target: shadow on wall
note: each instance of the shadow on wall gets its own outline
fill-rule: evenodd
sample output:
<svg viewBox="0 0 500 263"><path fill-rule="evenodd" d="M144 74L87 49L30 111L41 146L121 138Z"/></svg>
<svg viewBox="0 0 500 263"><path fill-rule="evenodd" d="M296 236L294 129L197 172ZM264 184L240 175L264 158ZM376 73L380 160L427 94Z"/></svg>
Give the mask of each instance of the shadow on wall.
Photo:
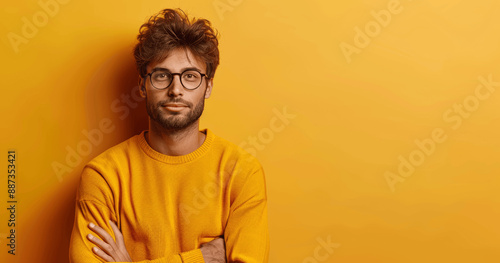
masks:
<svg viewBox="0 0 500 263"><path fill-rule="evenodd" d="M45 189L52 194L41 194L42 198L36 202L35 207L31 208L26 222L21 222L21 227L25 233L19 233L19 243L18 253L17 262L69 262L69 243L74 222L75 198L83 166L93 158L109 148L135 135L148 128L148 121L145 102L139 95L138 76L132 52L132 45L124 46L111 56L104 59L91 75L85 88L84 102L86 117L86 124L82 124L83 129L80 136L85 145L90 147L89 153L83 156L81 163L65 176L63 180L52 189ZM100 50L98 48L89 50ZM100 56L95 56L97 60Z"/></svg>
<svg viewBox="0 0 500 263"><path fill-rule="evenodd" d="M139 94L138 76L132 52L133 46L131 45L125 47L102 63L89 80L86 88L85 101L85 109L89 123L89 127L97 128L106 137L111 137L109 142L118 143L129 138L147 128L148 122L145 101ZM94 135L95 144L99 143L97 135ZM111 134L114 136L108 136L105 134Z"/></svg>

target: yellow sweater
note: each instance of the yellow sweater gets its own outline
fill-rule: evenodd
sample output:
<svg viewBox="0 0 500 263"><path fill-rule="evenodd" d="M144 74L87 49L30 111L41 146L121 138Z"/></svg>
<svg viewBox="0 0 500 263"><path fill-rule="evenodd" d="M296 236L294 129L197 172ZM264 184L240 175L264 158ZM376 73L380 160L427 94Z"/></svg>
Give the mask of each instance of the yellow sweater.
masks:
<svg viewBox="0 0 500 263"><path fill-rule="evenodd" d="M206 139L198 149L186 155L180 156L171 156L160 153L151 148L144 137L145 131L107 150L92 160L84 167L77 192L75 206L75 217L70 243L70 263L77 263L105 262L90 249L96 245L88 240L87 235L94 232L87 227L91 221L104 229L116 240L108 219L116 222L124 237L126 247L133 261L159 263L204 262L199 246L222 235L225 241L227 262L268 262L269 246L266 185L263 168L257 159L239 147L217 136L210 129L205 129Z"/></svg>

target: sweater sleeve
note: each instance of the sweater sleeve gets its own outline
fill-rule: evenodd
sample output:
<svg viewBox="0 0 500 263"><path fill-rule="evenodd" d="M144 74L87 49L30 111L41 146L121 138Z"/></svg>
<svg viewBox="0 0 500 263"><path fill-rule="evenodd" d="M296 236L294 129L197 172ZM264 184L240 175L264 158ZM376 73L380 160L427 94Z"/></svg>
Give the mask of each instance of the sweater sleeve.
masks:
<svg viewBox="0 0 500 263"><path fill-rule="evenodd" d="M70 240L69 253L69 263L99 263L105 261L93 252L92 248L97 245L88 240L87 235L94 232L87 226L91 222L102 228L116 240L114 233L107 220L117 221L116 215L110 207L109 203L111 195L111 191L104 179L94 169L84 169L77 193L77 198L75 204L75 215L73 227ZM151 260L135 261L133 262L148 263L205 263L200 248ZM83 199L82 198L88 198L92 197L92 200Z"/></svg>
<svg viewBox="0 0 500 263"><path fill-rule="evenodd" d="M262 167L260 169L244 179L235 179L234 184L231 190L231 203L229 216L224 233L226 245L226 256L228 262L261 263L268 263L270 244L268 229L267 200L265 177Z"/></svg>

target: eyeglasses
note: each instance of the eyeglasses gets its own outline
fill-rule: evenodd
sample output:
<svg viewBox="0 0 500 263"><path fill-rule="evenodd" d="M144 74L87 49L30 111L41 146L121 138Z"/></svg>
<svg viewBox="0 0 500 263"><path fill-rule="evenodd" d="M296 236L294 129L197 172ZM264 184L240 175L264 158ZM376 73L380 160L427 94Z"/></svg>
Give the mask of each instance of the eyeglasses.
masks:
<svg viewBox="0 0 500 263"><path fill-rule="evenodd" d="M194 90L200 86L206 74L200 73L199 71L191 69L186 70L181 73L172 73L167 70L163 69L156 69L147 74L150 78L151 85L156 89L163 90L169 87L173 81L175 75L179 75L181 84L185 88L189 90Z"/></svg>

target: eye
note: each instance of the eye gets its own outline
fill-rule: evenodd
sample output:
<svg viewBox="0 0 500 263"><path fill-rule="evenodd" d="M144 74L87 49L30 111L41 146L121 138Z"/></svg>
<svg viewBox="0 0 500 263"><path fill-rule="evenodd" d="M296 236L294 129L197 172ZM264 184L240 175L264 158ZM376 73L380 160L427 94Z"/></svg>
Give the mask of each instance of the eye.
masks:
<svg viewBox="0 0 500 263"><path fill-rule="evenodd" d="M199 80L200 76L200 74L198 72L194 71L190 71L183 73L183 79L186 81L195 82Z"/></svg>
<svg viewBox="0 0 500 263"><path fill-rule="evenodd" d="M170 74L169 74L165 72L155 72L157 73L153 74L153 77L155 81L165 81L170 79Z"/></svg>

